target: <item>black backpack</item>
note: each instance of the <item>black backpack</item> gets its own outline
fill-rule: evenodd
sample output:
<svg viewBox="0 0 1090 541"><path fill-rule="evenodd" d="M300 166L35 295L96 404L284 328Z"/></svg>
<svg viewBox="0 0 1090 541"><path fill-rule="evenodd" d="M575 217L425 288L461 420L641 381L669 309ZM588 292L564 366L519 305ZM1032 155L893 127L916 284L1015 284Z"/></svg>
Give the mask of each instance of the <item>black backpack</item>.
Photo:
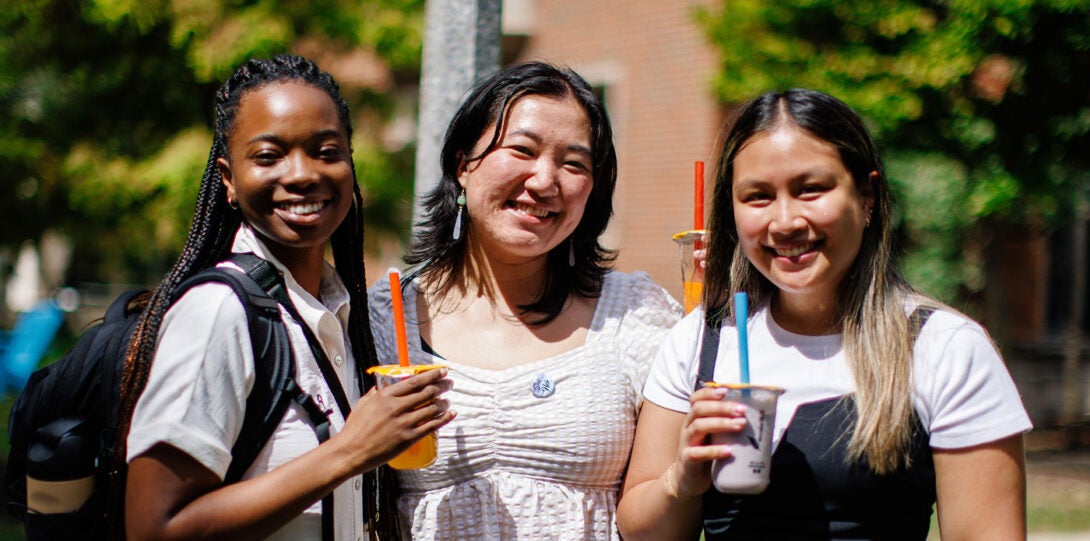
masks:
<svg viewBox="0 0 1090 541"><path fill-rule="evenodd" d="M108 307L102 322L85 331L69 352L56 362L33 373L11 409L8 430L11 447L6 468L6 482L9 509L26 524L27 539L106 539L111 525L108 490L124 483L123 474L113 469L120 382L126 349L150 292L135 289L121 295ZM237 482L257 457L293 400L303 406L316 432L328 435L328 415L294 382L295 364L287 332L274 296L290 304L279 273L267 262L251 254L234 254L228 259L247 272L221 267L207 268L184 282L173 294L172 303L193 286L214 281L230 286L245 308L255 358L255 385L247 399L244 420L224 483ZM94 476L94 491L81 508L74 512L42 514L27 512L27 474L37 480L52 482ZM323 505L323 518L332 516Z"/></svg>

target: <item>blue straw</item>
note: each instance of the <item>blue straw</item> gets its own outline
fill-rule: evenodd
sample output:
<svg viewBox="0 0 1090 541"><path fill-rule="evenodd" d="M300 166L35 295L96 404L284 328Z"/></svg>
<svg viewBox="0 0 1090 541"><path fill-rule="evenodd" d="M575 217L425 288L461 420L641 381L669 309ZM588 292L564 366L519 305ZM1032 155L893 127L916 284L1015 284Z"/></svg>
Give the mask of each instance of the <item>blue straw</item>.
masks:
<svg viewBox="0 0 1090 541"><path fill-rule="evenodd" d="M748 315L748 301L746 292L737 292L734 297L734 307L735 323L738 334L738 344L739 354L740 376L741 383L746 384L750 382L748 350L747 325Z"/></svg>

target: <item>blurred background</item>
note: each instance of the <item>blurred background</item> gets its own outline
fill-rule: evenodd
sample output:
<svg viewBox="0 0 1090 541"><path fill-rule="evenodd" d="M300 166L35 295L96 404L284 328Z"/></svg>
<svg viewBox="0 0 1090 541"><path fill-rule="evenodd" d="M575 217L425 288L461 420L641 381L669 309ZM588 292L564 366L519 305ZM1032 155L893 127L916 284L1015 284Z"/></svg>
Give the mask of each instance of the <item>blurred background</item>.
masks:
<svg viewBox="0 0 1090 541"><path fill-rule="evenodd" d="M1090 0L503 0L498 62L539 59L574 67L597 89L613 120L620 165L614 217L603 243L620 251L619 270L645 270L680 299L681 280L673 234L693 226L693 162L706 160L709 195L717 137L733 106L768 89L810 87L839 97L865 116L881 147L897 199L902 266L912 283L982 322L997 340L1037 429L1031 435L1031 452L1033 474L1083 481L1075 485L1030 485L1031 529L1090 530L1090 460L1071 453L1090 445L1090 367L1086 338L1090 325L1087 221L1090 217ZM239 62L286 51L310 57L339 81L353 111L355 161L365 200L368 269L375 274L399 262L411 230L423 42L428 29L424 0L233 1L229 0L0 0L0 329L13 329L21 316L61 291L70 309L39 362L52 362L123 289L154 286L173 262L184 240L212 135L212 93Z"/></svg>

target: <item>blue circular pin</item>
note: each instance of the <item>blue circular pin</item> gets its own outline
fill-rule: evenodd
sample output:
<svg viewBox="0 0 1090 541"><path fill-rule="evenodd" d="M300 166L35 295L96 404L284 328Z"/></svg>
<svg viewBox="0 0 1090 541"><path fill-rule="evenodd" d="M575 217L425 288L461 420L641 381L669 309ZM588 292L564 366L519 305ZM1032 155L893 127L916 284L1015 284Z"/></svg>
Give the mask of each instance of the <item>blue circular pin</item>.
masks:
<svg viewBox="0 0 1090 541"><path fill-rule="evenodd" d="M555 391L555 384L545 373L540 373L534 379L531 386L531 390L534 396L538 398L545 398L551 396Z"/></svg>

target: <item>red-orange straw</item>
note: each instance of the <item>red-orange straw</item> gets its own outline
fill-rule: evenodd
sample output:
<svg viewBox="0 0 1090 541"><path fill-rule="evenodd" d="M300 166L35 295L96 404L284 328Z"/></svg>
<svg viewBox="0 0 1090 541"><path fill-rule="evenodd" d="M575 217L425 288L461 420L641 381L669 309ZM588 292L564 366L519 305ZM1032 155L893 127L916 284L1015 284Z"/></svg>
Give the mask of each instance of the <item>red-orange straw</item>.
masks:
<svg viewBox="0 0 1090 541"><path fill-rule="evenodd" d="M704 230L704 161L695 161L694 190L694 230Z"/></svg>
<svg viewBox="0 0 1090 541"><path fill-rule="evenodd" d="M403 302L401 291L400 278L399 271L395 268L390 268L388 273L392 303L399 364L404 367L409 366L409 359L406 327Z"/></svg>

